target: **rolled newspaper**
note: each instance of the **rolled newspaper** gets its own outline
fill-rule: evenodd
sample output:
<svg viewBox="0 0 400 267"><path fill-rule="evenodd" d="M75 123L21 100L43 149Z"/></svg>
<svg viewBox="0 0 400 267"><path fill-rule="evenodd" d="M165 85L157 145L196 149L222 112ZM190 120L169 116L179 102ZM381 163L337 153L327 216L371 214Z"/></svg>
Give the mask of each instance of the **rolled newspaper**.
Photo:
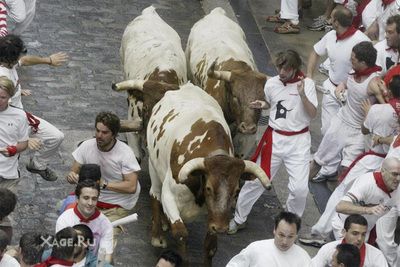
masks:
<svg viewBox="0 0 400 267"><path fill-rule="evenodd" d="M127 224L132 222L137 221L138 217L137 213L135 213L131 215L125 217L112 222L113 227L115 227L121 225Z"/></svg>

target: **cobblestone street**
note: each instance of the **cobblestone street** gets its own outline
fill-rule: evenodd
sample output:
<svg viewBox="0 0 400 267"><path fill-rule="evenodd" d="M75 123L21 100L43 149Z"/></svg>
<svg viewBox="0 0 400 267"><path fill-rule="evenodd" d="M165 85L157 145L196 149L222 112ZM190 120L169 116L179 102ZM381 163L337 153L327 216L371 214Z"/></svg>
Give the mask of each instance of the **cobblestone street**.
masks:
<svg viewBox="0 0 400 267"><path fill-rule="evenodd" d="M59 51L66 51L71 59L66 65L56 68L51 68L46 65L20 68L20 80L23 89L32 89L33 95L22 98L26 110L51 122L65 134L65 139L60 152L60 157L54 158L51 167L55 169L60 178L55 182L47 182L37 175L28 173L24 167L30 157L25 153L21 156L20 167L22 180L20 184L19 200L17 208L13 214L14 234L13 244L17 243L21 234L30 231L42 231L54 233L58 202L74 189L64 180L72 162L71 153L79 142L94 135L94 118L99 111L113 111L123 118L127 117L126 94L111 91L111 82L122 80L122 74L119 56L120 41L125 27L133 19L146 7L153 3L162 18L180 34L184 48L191 26L205 14L198 0L162 0L156 1L134 0L78 0L62 1L58 0L48 1L39 0L36 9L36 17L28 29L22 36L28 48L29 54L46 56ZM144 161L140 175L142 190L137 208L140 221L128 225L125 232L119 236L115 256L115 266L154 266L157 257L161 250L151 247L150 240L151 210L148 193L150 186L146 163ZM248 221L248 230L241 232L234 236L220 235L218 251L214 260L214 266L224 266L232 256L253 241L271 236L273 226L272 217L279 209L279 205L273 192L263 196L263 200L256 204ZM189 224L189 252L190 266L200 266L202 262L202 244L205 234L205 221ZM173 241L169 240L173 249ZM268 201L268 206L262 205Z"/></svg>

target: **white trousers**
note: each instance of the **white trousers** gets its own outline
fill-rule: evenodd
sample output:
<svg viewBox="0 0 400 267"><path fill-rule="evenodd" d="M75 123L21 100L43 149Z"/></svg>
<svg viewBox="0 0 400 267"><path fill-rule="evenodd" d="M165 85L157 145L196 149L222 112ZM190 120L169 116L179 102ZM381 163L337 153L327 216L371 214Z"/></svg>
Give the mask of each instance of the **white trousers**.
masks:
<svg viewBox="0 0 400 267"><path fill-rule="evenodd" d="M398 266L397 259L397 251L398 245L394 241L396 226L399 213L398 209L394 206L389 212L379 219L376 223L377 239L377 243L380 249L383 253L387 261L390 266Z"/></svg>
<svg viewBox="0 0 400 267"><path fill-rule="evenodd" d="M8 14L10 19L11 25L15 25L11 31L13 34L20 35L29 25L33 21L35 14L36 0L4 0L8 8Z"/></svg>
<svg viewBox="0 0 400 267"><path fill-rule="evenodd" d="M292 23L297 25L299 23L298 6L298 0L281 0L281 7L280 16L282 19L286 19L291 20Z"/></svg>
<svg viewBox="0 0 400 267"><path fill-rule="evenodd" d="M341 165L347 167L348 167L358 155L364 152L364 138L362 134L360 129L354 128L350 126L345 123L339 118L336 115L332 120L331 124L328 130L325 134L319 146L317 151L314 155L314 159L319 165L323 166L330 163L334 162L338 164L341 162L337 160L342 154L342 158Z"/></svg>
<svg viewBox="0 0 400 267"><path fill-rule="evenodd" d="M35 116L40 122L38 131L35 133L31 132L30 135L31 138L38 138L42 141L42 146L39 150L34 152L33 157L30 159L33 161L34 167L40 170L46 169L49 161L54 158L55 155L64 138L64 134L54 126L45 120L36 116Z"/></svg>
<svg viewBox="0 0 400 267"><path fill-rule="evenodd" d="M321 234L322 236L326 236L333 230L331 221L333 217L336 213L336 206L351 187L356 179L360 176L366 173L374 171L380 168L381 165L384 158L374 155L366 155L354 165L345 178L335 189L328 200L327 204L323 213L316 224L312 227L311 232Z"/></svg>
<svg viewBox="0 0 400 267"><path fill-rule="evenodd" d="M331 83L329 79L326 79L323 84L323 89L330 92L330 94L324 94L323 96L321 108L321 133L323 137L330 126L332 120L338 112L341 106L337 101L333 94L336 87L335 85ZM332 174L336 172L339 166L341 160L341 156L337 155L331 162L327 162L321 167L320 173L324 175L328 175Z"/></svg>
<svg viewBox="0 0 400 267"><path fill-rule="evenodd" d="M289 180L288 187L289 195L286 204L286 209L291 212L295 213L302 217L305 207L308 190L308 180L310 153L311 140L309 132L292 136L286 136L273 132L273 139L271 163L271 179L273 179L283 162L289 175ZM239 194L235 211L234 219L237 223L241 224L245 222L254 204L265 190L260 181L256 179L252 181L246 181ZM261 159L261 155L257 158L257 163L260 164Z"/></svg>

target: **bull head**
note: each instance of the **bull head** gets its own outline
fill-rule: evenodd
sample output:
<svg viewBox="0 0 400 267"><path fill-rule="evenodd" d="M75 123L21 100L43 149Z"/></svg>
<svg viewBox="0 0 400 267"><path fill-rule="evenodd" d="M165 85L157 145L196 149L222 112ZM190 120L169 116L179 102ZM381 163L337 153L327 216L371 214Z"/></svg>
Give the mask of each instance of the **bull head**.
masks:
<svg viewBox="0 0 400 267"><path fill-rule="evenodd" d="M196 198L196 203L199 205L206 203L208 212L208 231L212 233L227 231L230 215L230 211L236 200L239 190L239 178L246 173L254 174L253 179L257 176L266 189L271 187L270 181L264 171L256 164L252 162L238 159L225 155L217 155L205 158L196 158L189 161L183 165L178 175L178 182L182 183L188 186ZM201 200L201 204L197 202Z"/></svg>
<svg viewBox="0 0 400 267"><path fill-rule="evenodd" d="M226 69L224 70L216 70L217 66L217 61L214 61L207 72L207 77L225 82L218 88L225 91L217 93L219 94L225 94L225 102L220 103L224 110L225 117L230 124L234 122L236 125L238 131L244 134L254 134L257 129L257 125L260 113L249 107L249 103L255 100L264 99L264 87L267 76L252 69L247 63L231 59L221 63L218 67L220 69Z"/></svg>

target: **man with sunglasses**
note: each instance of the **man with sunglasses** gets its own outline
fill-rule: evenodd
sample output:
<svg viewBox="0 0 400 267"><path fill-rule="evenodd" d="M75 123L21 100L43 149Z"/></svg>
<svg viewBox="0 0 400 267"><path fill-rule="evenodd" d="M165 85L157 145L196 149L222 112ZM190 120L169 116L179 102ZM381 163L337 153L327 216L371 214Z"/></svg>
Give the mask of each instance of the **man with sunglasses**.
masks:
<svg viewBox="0 0 400 267"><path fill-rule="evenodd" d="M23 109L21 95L30 95L30 90L22 90L17 72L17 68L21 66L27 66L41 64L47 64L51 66L59 66L66 62L68 56L64 53L59 53L53 54L48 57L43 57L26 55L27 51L21 38L11 34L4 37L0 38L0 76L5 76L13 82L16 89L14 96L10 100L10 104L15 107ZM29 137L28 147L33 150L36 150L27 166L28 171L39 174L44 179L50 181L54 181L58 178L54 171L47 167L47 163L53 158L64 137L63 133L51 124L44 120L27 112L27 119L31 127Z"/></svg>

